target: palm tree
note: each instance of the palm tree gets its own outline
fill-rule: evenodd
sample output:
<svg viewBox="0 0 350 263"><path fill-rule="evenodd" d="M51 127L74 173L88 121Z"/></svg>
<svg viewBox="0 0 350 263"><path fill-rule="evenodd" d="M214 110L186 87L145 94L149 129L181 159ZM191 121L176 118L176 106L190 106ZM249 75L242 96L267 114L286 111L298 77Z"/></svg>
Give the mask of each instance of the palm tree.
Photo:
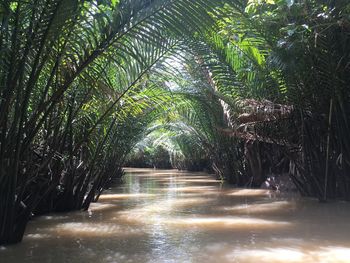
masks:
<svg viewBox="0 0 350 263"><path fill-rule="evenodd" d="M0 203L0 243L8 243L17 242L21 240L27 222L32 212L42 213L48 211L87 208L106 181L101 177L103 173L97 170L101 159L106 168L116 157L122 162L124 153L120 156L112 151L110 146L112 134L116 135L121 126L119 120L131 91L144 85L148 72L165 58L169 52L174 51L185 34L202 31L211 26L214 20L208 13L211 9L215 14L218 6L222 5L222 1L208 1L202 0L195 3L187 0L171 1L103 1L34 0L16 2L2 1L0 48L1 52L0 76L1 88L0 121L1 125L0 138ZM131 119L138 114L128 112L123 116ZM72 204L62 206L62 200L71 200ZM101 92L105 94L106 102L101 96ZM132 138L126 138L126 142L132 142ZM42 202L46 196L50 202ZM114 111L118 111L118 116L113 116ZM72 194L72 188L79 190Z"/></svg>

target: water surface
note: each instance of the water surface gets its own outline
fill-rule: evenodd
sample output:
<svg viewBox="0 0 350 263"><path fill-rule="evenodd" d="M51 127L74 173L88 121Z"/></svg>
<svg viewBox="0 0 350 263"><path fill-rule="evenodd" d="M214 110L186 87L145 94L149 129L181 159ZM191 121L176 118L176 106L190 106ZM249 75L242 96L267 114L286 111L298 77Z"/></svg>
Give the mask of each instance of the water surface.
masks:
<svg viewBox="0 0 350 263"><path fill-rule="evenodd" d="M267 262L271 263L284 262L350 262L350 204L339 202L321 204L314 200L282 195L273 191L261 190L234 189L203 173L180 172L172 170L129 169L124 184L109 190L101 197L99 202L92 205L89 211L44 216L31 221L27 229L23 242L17 245L8 247L0 247L0 263L33 262L48 262L52 263L71 262L140 262L221 262Z"/></svg>

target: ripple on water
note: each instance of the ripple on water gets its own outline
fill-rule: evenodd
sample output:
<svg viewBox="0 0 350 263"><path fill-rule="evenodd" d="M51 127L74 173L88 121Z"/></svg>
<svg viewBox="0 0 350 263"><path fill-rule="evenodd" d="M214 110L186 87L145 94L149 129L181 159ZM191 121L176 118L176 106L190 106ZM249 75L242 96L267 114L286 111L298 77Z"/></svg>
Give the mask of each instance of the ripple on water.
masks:
<svg viewBox="0 0 350 263"><path fill-rule="evenodd" d="M231 206L223 206L215 208L218 211L222 211L237 214L263 214L277 212L281 213L285 212L289 212L292 210L296 209L296 205L295 202L289 201L272 201L269 203L264 203L258 202L260 203L243 204Z"/></svg>
<svg viewBox="0 0 350 263"><path fill-rule="evenodd" d="M348 234L350 230L350 203L320 205L312 200L283 198L273 191L258 189L235 189L219 182L205 174L188 173L169 170L161 171L150 169L127 170L133 174L127 174L123 184L110 189L107 194L102 195L99 203L92 204L88 212L79 212L44 216L30 222L23 243L5 248L0 246L1 263L25 263L47 262L54 263L69 262L73 263L88 262L110 263L114 262L157 263L172 262L225 263L232 262L255 263L305 263L322 262L339 263L350 262L350 240Z"/></svg>
<svg viewBox="0 0 350 263"><path fill-rule="evenodd" d="M143 232L138 228L134 228L127 226L120 225L113 223L98 223L94 222L90 223L84 222L70 222L66 223L59 224L51 230L51 231L56 233L61 236L70 236L75 237L78 235L81 237L104 237L121 236L126 237L128 236L139 235Z"/></svg>
<svg viewBox="0 0 350 263"><path fill-rule="evenodd" d="M325 262L350 263L350 248L342 247L329 247L309 248L301 247L297 248L285 247L266 247L268 248L261 249L239 250L227 255L226 257L229 261L233 259L239 262L254 263L259 262L263 263L267 262L282 263L286 262L289 263L304 263Z"/></svg>

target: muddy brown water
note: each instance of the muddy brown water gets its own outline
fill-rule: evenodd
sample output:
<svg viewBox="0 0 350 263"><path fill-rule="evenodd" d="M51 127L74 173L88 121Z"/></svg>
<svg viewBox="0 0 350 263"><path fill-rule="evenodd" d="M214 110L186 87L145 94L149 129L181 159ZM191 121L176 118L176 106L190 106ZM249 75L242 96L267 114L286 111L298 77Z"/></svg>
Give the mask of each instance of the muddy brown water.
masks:
<svg viewBox="0 0 350 263"><path fill-rule="evenodd" d="M321 204L315 200L301 198L296 195L283 195L272 191L260 190L234 189L203 173L192 173L169 170L137 169L127 169L127 175L123 184L109 190L101 197L99 202L92 205L89 211L49 215L34 219L29 224L23 242L17 245L6 247L0 247L0 263L33 262L57 263L66 262L134 262L138 263L147 262L221 262L267 262L272 263L281 262L350 262L350 204L345 202L336 202Z"/></svg>

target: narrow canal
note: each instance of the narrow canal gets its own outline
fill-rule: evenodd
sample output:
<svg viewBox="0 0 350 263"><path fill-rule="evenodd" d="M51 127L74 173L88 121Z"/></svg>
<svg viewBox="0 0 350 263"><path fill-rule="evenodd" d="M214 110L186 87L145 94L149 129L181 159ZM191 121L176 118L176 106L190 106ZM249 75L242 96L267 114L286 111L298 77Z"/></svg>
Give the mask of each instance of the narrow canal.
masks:
<svg viewBox="0 0 350 263"><path fill-rule="evenodd" d="M99 203L93 204L89 211L42 216L30 222L23 242L17 245L8 247L0 247L0 263L31 262L59 263L66 262L138 262L202 262L273 262L350 262L350 204L343 202L321 204L314 200L305 199L294 196L287 196L267 190L249 190L232 188L203 173L192 173L169 170L128 169L124 183L106 192L100 199Z"/></svg>

